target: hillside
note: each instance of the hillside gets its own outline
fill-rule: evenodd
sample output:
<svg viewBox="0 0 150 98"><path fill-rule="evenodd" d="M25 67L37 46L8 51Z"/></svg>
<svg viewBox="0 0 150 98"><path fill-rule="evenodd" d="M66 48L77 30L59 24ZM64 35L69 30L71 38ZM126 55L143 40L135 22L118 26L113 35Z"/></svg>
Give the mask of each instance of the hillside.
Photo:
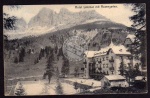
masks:
<svg viewBox="0 0 150 98"><path fill-rule="evenodd" d="M97 27L100 23L97 24L93 22L95 22L99 22L97 21L103 22L102 24L106 23L107 22L111 22L110 20L96 12L97 11L91 10L93 11L86 11L74 12L70 12L68 9L62 8L59 13L57 13L54 11L48 8L42 8L35 16L30 19L29 23L25 23L23 18L17 20L16 23L17 27L16 30L4 30L5 35L6 35L11 39L20 38L28 36L37 36L42 35L46 33L54 32L55 31L69 28L73 27L78 28L85 28L86 24L88 23L89 25L86 26L91 26L93 28L93 24L98 25L96 26L94 26L95 27ZM109 24L110 23L106 24L109 25Z"/></svg>
<svg viewBox="0 0 150 98"><path fill-rule="evenodd" d="M100 19L109 20L103 16L99 14L95 11L94 10L92 11L75 12L71 12L67 9L63 8L59 10L61 11L58 13L57 13L54 11L50 9L46 8L42 8L37 15L36 15L30 20L28 25L30 26L28 27L41 26L46 26L48 27L62 25L73 24L77 24L83 22L87 20L94 19Z"/></svg>
<svg viewBox="0 0 150 98"><path fill-rule="evenodd" d="M120 44L124 44L123 43L128 33L128 30L126 26L113 22L101 15L94 11L72 12L71 12L66 9L61 9L59 13L57 13L50 9L44 8L40 10L38 14L33 17L27 25L27 26L23 19L18 20L18 27L23 28L28 27L24 32L4 33L5 37L4 42L4 56L5 76L6 76L10 78L23 76L38 75L43 75L47 62L47 56L46 49L53 49L59 51L56 55L58 59L59 57L57 64L59 68L60 73L61 72L62 64L63 60L62 59L63 55L62 52L58 55L65 40L72 36L77 36L81 37L85 40L86 40L89 50L98 50L101 48L108 46L112 40L116 45ZM78 62L74 62L70 61L70 73L74 73L74 69L78 66L80 70L79 69L80 72L83 65L82 61ZM18 58L19 60L22 51L24 56L22 62L18 62ZM41 49L44 49L44 55L43 57L39 59ZM13 36L15 38L20 38L18 39L8 39ZM51 30L49 30L53 27L55 29ZM36 30L37 32L34 31Z"/></svg>
<svg viewBox="0 0 150 98"><path fill-rule="evenodd" d="M54 48L54 47L56 44L59 48L62 47L64 40L74 35L77 35L87 40L87 44L89 45L89 50L97 50L108 45L110 45L109 44L111 40L111 33L112 35L112 39L113 39L115 44L123 44L121 43L125 40L125 36L128 34L124 31L125 32L118 30L113 31L106 29L81 29L77 30L79 29L74 30L75 27L73 27L73 31L71 28L62 30L60 31L56 31L52 33L47 34L36 37L27 37L20 39L16 40L12 40L8 42L11 48L10 49L5 51L5 55L6 54L4 59L5 61L5 72L7 76L12 77L22 76L39 75L43 74L45 70L45 66L48 58L44 57L36 64L34 64L35 60L39 57L39 55L41 48L45 48L46 46L50 46ZM14 61L15 57L18 57L18 51L21 49L20 46L25 47L25 49L26 53L24 62L19 62L21 63L15 64ZM70 73L73 73L74 71L75 66L79 66L80 69L83 66L82 61L77 63L70 62ZM62 62L63 62L60 55L60 59L58 62L59 69L61 72ZM28 54L29 49L34 50L34 53ZM95 45L96 42L99 45ZM115 32L117 31L121 33L119 33Z"/></svg>

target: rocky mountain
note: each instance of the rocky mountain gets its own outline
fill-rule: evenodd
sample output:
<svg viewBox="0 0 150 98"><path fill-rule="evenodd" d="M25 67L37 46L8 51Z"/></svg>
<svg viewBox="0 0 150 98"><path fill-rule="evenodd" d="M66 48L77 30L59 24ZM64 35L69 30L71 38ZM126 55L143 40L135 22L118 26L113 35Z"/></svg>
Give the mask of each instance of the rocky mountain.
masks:
<svg viewBox="0 0 150 98"><path fill-rule="evenodd" d="M67 9L63 8L59 10L61 11L58 13L57 13L54 11L48 8L42 8L37 15L36 15L30 20L28 25L30 26L28 27L40 26L44 27L45 26L50 27L54 26L65 25L65 26L69 24L75 24L73 25L78 24L84 22L88 20L97 19L102 19L108 21L108 19L103 16L99 14L95 11L94 10L92 11L75 12L71 12Z"/></svg>
<svg viewBox="0 0 150 98"><path fill-rule="evenodd" d="M16 29L23 30L23 31L27 28L27 24L25 20L23 19L25 18L20 18L15 21L15 25Z"/></svg>
<svg viewBox="0 0 150 98"><path fill-rule="evenodd" d="M14 38L16 38L21 37L18 39L10 40L5 42L5 48L6 51L4 52L5 56L6 65L8 70L7 74L13 77L18 75L18 73L22 72L26 73L33 74L32 72L37 72L36 70L40 71L42 73L34 73L34 75L41 74L45 73L44 72L44 68L47 61L47 59L43 58L38 61L40 63L34 64L34 63L39 57L41 49L47 47L47 46L53 48L57 46L60 50L65 40L72 36L79 36L85 39L88 45L90 51L91 50L96 50L104 47L110 44L111 39L113 39L114 43L117 44L122 44L126 35L122 35L123 33L128 34L124 31L119 31L127 28L125 27L127 26L113 22L103 16L94 11L71 12L70 11L64 8L60 10L59 14L52 10L47 8L42 8L44 9L41 9L37 15L36 15L29 21L28 25L28 27L23 18L17 20L16 23L16 27L21 29L22 27L22 31L17 33L16 32L12 33L12 31L8 34L13 34L10 36L14 36ZM20 62L16 65L14 62L14 58L18 58L18 51L22 51L21 50L23 46L25 50L25 53L24 62ZM74 67L78 65L82 65L82 60L79 64L71 62L69 63L74 66L70 66L71 71L69 72L73 73L74 71ZM22 69L17 69L17 71L8 71L15 69L15 67L20 65ZM30 53L31 49L34 53ZM61 58L58 62L62 62ZM37 36L34 36L38 34L42 34ZM62 66L62 63L58 64ZM50 29L53 28L53 31ZM58 67L61 68L61 66ZM47 33L44 32L46 31ZM116 33L119 32L121 33Z"/></svg>
<svg viewBox="0 0 150 98"><path fill-rule="evenodd" d="M54 11L48 8L43 8L32 18L31 19L28 24L25 22L23 18L18 19L16 22L16 26L17 30L6 31L5 35L6 34L9 38L9 39L13 39L26 37L33 36L38 36L43 35L48 33L67 31L67 32L73 30L73 29L77 30L81 29L82 30L88 29L89 30L95 29L110 28L121 29L126 28L126 26L121 24L116 23L111 21L105 17L101 15L95 11L94 10L88 11L72 12L65 8L60 9L59 13L57 13Z"/></svg>

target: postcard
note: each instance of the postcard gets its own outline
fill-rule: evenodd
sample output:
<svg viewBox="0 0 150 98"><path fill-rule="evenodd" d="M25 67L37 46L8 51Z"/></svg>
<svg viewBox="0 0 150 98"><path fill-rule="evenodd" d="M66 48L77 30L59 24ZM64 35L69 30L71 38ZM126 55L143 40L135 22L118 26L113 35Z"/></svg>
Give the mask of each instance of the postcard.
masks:
<svg viewBox="0 0 150 98"><path fill-rule="evenodd" d="M41 95L84 95L119 94L144 94L148 92L147 79L147 53L146 14L146 3L126 3L121 4L80 4L46 5L3 5L3 38L4 46L3 44L4 66L4 96L18 96Z"/></svg>

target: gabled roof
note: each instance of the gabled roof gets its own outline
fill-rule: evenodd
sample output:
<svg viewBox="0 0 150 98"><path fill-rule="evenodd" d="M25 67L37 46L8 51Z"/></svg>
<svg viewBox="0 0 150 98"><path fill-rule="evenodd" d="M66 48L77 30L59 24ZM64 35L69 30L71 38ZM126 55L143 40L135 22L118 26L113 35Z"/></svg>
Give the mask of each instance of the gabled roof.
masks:
<svg viewBox="0 0 150 98"><path fill-rule="evenodd" d="M111 48L115 54L121 54L130 55L131 54L128 50L127 52L127 48L125 46L121 45L119 46L115 46Z"/></svg>
<svg viewBox="0 0 150 98"><path fill-rule="evenodd" d="M128 34L126 38L127 40L128 38L131 39L132 42L134 42L136 36L133 34Z"/></svg>
<svg viewBox="0 0 150 98"><path fill-rule="evenodd" d="M99 56L108 54L108 53L112 48L112 50L114 53L115 54L121 54L130 55L131 53L127 51L127 48L123 45L119 45L117 46L112 43L107 47L103 48L102 48L97 52L96 52L94 56Z"/></svg>
<svg viewBox="0 0 150 98"><path fill-rule="evenodd" d="M105 77L109 80L111 81L112 80L125 80L125 78L123 76L119 75L105 75L107 76L103 76Z"/></svg>
<svg viewBox="0 0 150 98"><path fill-rule="evenodd" d="M143 80L144 76L137 76L136 75L135 80Z"/></svg>
<svg viewBox="0 0 150 98"><path fill-rule="evenodd" d="M99 51L86 51L84 52L86 56L86 57L90 58L94 57L94 54Z"/></svg>
<svg viewBox="0 0 150 98"><path fill-rule="evenodd" d="M102 48L98 51L87 51L83 52L86 54L86 57L91 58L97 56L107 55L110 50L112 50L114 54L119 54L130 55L131 54L128 50L127 52L128 49L123 45L118 45L118 46L113 44L111 41L111 44L108 46L104 48Z"/></svg>

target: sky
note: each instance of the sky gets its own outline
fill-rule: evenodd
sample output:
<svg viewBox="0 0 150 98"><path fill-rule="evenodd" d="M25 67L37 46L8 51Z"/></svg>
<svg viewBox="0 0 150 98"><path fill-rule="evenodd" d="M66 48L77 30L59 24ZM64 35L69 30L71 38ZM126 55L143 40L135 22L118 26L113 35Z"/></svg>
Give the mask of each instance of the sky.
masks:
<svg viewBox="0 0 150 98"><path fill-rule="evenodd" d="M129 17L133 15L135 13L131 11L131 7L129 6L124 6L124 4L83 4L85 5L81 4L78 4L74 5L76 4L70 5L70 4L68 5L24 5L20 6L17 10L16 8L12 9L9 7L4 5L3 8L3 12L4 12L10 15L10 16L14 15L12 16L17 16L19 18L24 18L27 23L29 22L31 18L35 16L39 11L40 10L44 7L49 8L53 10L58 13L59 13L59 12L61 8L65 8L72 12L86 11L93 10L94 10L100 14L104 16L112 21L114 21L114 22L123 24L127 26L131 26L132 22L132 21L129 20Z"/></svg>

